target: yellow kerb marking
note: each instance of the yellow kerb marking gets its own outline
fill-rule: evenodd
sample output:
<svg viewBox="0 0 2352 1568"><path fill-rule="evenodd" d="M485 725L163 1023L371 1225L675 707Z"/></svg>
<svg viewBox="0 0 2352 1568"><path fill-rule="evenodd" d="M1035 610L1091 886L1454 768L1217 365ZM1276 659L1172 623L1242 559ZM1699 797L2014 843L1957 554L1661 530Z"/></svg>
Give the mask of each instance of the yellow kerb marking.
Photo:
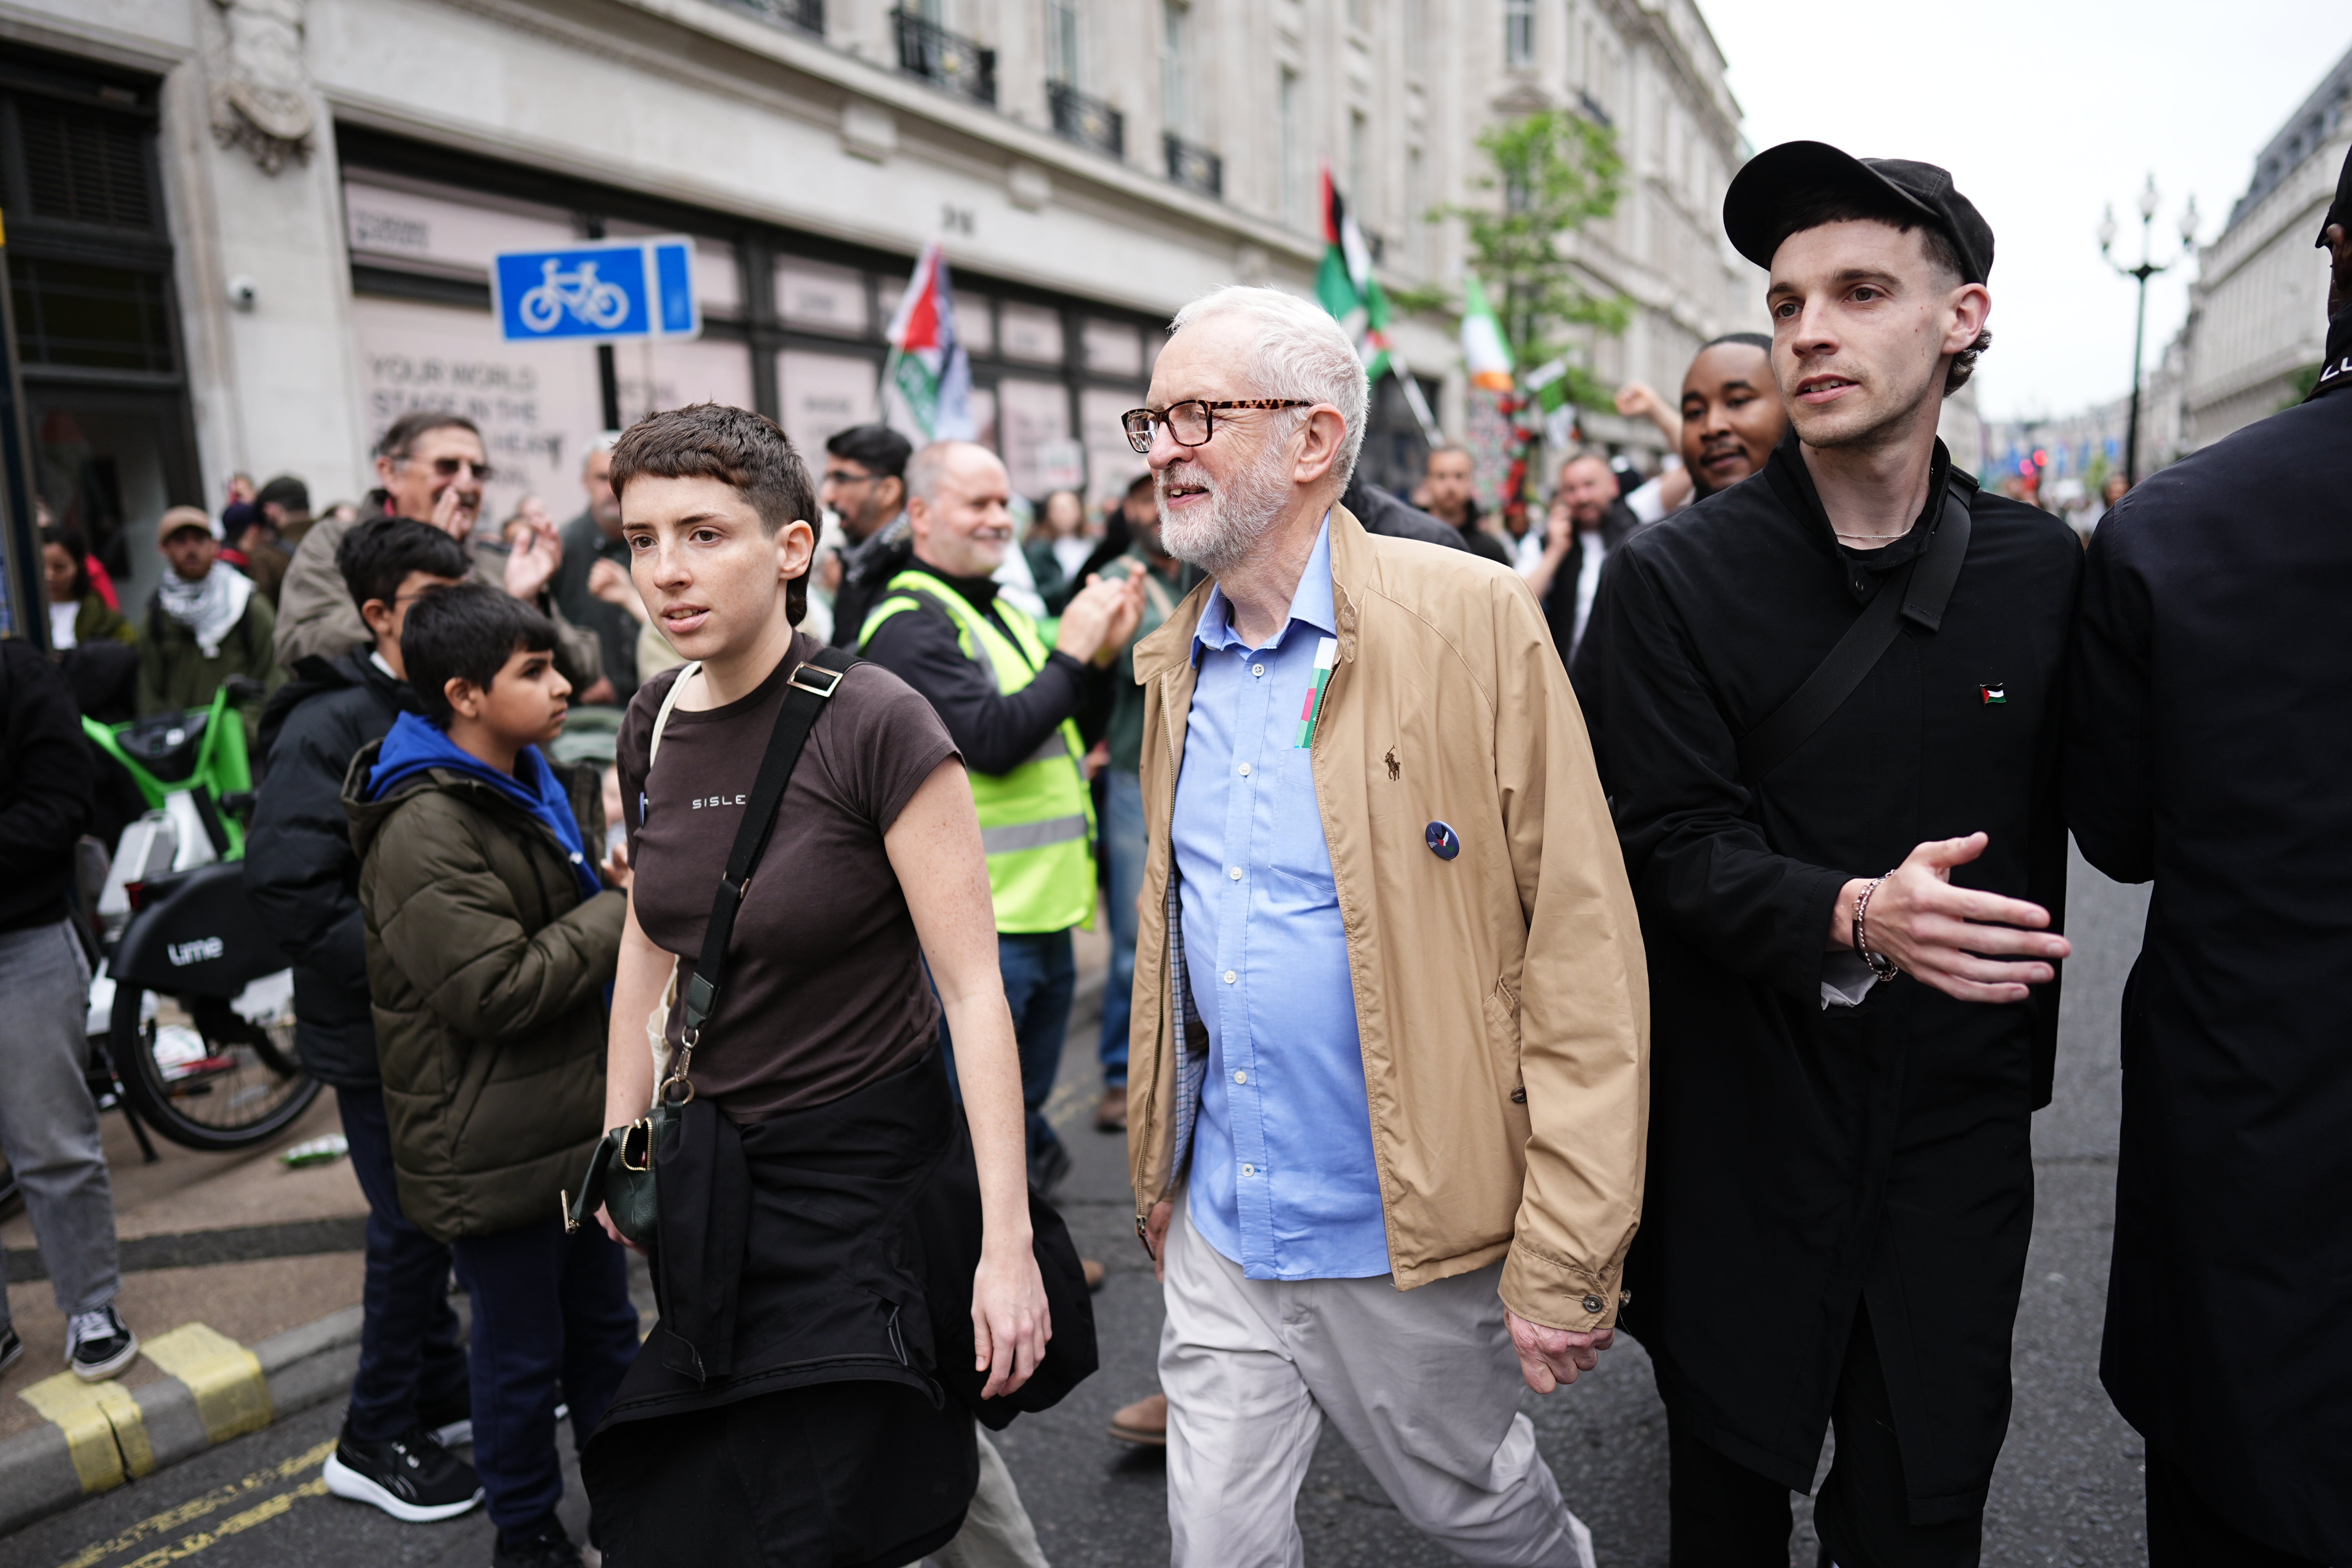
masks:
<svg viewBox="0 0 2352 1568"><path fill-rule="evenodd" d="M320 1467L337 1446L332 1437L310 1448L232 1483L223 1485L141 1521L111 1538L89 1545L61 1564L59 1568L91 1568L151 1537L177 1529L259 1491Z"/></svg>
<svg viewBox="0 0 2352 1568"><path fill-rule="evenodd" d="M202 1323L191 1323L171 1331L145 1343L147 1358L189 1387L212 1444L267 1426L274 1418L275 1411L259 1363L250 1351Z"/></svg>
<svg viewBox="0 0 2352 1568"><path fill-rule="evenodd" d="M22 1391L21 1397L59 1429L68 1446L69 1456L86 1495L105 1490L153 1470L153 1456L139 1405L119 1382L86 1383L68 1372L41 1381Z"/></svg>

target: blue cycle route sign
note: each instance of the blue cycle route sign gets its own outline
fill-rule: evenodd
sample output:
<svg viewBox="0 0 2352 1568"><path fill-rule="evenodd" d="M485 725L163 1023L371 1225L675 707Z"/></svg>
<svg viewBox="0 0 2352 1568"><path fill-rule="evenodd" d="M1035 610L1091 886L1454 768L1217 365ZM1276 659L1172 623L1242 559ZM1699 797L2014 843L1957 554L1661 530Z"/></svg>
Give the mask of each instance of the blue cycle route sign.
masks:
<svg viewBox="0 0 2352 1568"><path fill-rule="evenodd" d="M562 340L601 342L698 336L700 322L693 279L693 240L685 236L659 236L622 241L587 241L562 248L498 253L491 272L494 308L507 342Z"/></svg>

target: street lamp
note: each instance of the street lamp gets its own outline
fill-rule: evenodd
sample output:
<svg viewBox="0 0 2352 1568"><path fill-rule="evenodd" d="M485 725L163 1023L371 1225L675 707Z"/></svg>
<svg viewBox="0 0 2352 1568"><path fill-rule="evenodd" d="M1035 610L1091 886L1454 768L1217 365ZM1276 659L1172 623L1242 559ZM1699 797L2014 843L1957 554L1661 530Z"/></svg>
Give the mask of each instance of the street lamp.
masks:
<svg viewBox="0 0 2352 1568"><path fill-rule="evenodd" d="M2109 254L2118 231L2111 203L2106 208L2095 233L2102 255L2120 275L2137 280L2138 290L2129 417L2126 437L2126 472L2127 486L2137 485L2147 286L2149 279L2176 266L2193 247L2199 219L2192 193L2178 220L2182 249L2171 263L2157 264L2152 259L2152 222L2159 205L2152 172L2136 203L2143 226L2143 258L2137 266L2126 268Z"/></svg>

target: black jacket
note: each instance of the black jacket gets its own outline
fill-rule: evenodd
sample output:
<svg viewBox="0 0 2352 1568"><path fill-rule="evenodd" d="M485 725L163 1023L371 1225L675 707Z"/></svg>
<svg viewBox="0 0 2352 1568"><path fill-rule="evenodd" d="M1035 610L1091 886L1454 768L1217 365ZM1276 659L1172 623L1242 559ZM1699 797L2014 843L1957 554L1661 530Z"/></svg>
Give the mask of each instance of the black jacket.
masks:
<svg viewBox="0 0 2352 1568"><path fill-rule="evenodd" d="M908 526L902 514L865 540L841 550L842 575L833 601L833 646L856 648L870 609L881 598L887 579L904 567L912 555Z"/></svg>
<svg viewBox="0 0 2352 1568"><path fill-rule="evenodd" d="M615 704L625 707L637 686L635 653L641 628L637 619L625 608L596 597L589 589L589 577L597 560L610 560L626 571L631 563L626 542L607 537L591 513L583 511L562 529L562 557L548 588L552 600L572 624L595 632L600 643L603 675L611 679L616 690Z"/></svg>
<svg viewBox="0 0 2352 1568"><path fill-rule="evenodd" d="M2116 879L2156 883L2144 940L2123 1003L2123 1123L2102 1377L2119 1411L2234 1528L2294 1558L2352 1563L2352 1050L2347 1051L2347 984L2352 973L2352 374L2340 374L2308 400L2154 474L2104 517L2090 546L2070 681L2066 786L2070 821L2085 858ZM2330 332L2329 363L2352 364L2352 310Z"/></svg>
<svg viewBox="0 0 2352 1568"><path fill-rule="evenodd" d="M94 779L93 763L71 693L58 668L30 641L13 637L0 639L0 933L47 925L67 918L74 871L74 846L83 826Z"/></svg>
<svg viewBox="0 0 2352 1568"><path fill-rule="evenodd" d="M2061 678L2082 552L2070 530L2035 509L1978 493L1966 561L1937 632L1907 626L1846 703L1759 785L1741 781L1737 742L1802 684L1886 578L1924 548L1939 516L1949 462L1938 447L1929 505L1906 538L1865 556L1839 547L1792 440L1777 450L1764 472L1633 536L1617 551L1605 617L1609 785L1649 959L1653 1025L1652 1113L1643 1225L1629 1258L1627 1325L1652 1352L1667 1405L1703 1442L1794 1490L1809 1489L1858 1302L1864 1300L1891 1393L1914 1521L1956 1519L1982 1504L2008 1422L2011 1336L2032 1218L2030 1112L2048 1098L2058 987L2013 1005L1965 1005L1906 977L1876 985L1856 1007L1822 1005L1830 912L1843 882L1894 868L1920 842L1987 830L1990 847L1952 879L2063 910L2065 842L2058 780Z"/></svg>
<svg viewBox="0 0 2352 1568"><path fill-rule="evenodd" d="M894 615L878 627L863 655L893 672L931 702L970 770L985 774L1005 774L1033 758L1058 724L1077 715L1089 701L1108 692L1108 675L1055 649L1028 686L1010 693L999 692L990 666L963 653L948 612L919 594L918 609ZM978 610L1003 625L995 614L996 584L990 579L950 578L937 573Z"/></svg>
<svg viewBox="0 0 2352 1568"><path fill-rule="evenodd" d="M1368 532L1392 537L1408 538L1465 550L1472 548L1461 530L1410 505L1383 489L1366 481L1360 471L1352 475L1339 503L1357 518Z"/></svg>
<svg viewBox="0 0 2352 1568"><path fill-rule="evenodd" d="M246 889L266 929L293 960L298 1051L310 1076L337 1088L374 1089L380 1083L367 973L364 932L357 890L360 864L340 795L351 760L363 746L386 735L399 711L417 710L409 688L373 665L370 652L362 650L331 660L310 657L297 665L293 680L274 695L260 723L260 743L268 761L257 795L244 865Z"/></svg>

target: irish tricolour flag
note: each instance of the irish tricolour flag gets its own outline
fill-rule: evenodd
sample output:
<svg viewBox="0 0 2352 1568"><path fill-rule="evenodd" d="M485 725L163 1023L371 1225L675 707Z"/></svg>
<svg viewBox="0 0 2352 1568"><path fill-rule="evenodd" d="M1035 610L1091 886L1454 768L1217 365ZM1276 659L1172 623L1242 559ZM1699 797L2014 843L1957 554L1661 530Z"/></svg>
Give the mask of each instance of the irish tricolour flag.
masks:
<svg viewBox="0 0 2352 1568"><path fill-rule="evenodd" d="M968 357L957 333L949 270L938 241L926 246L886 332L890 350L882 376L883 420L919 446L940 439L974 439L976 429L971 409L971 375Z"/></svg>

